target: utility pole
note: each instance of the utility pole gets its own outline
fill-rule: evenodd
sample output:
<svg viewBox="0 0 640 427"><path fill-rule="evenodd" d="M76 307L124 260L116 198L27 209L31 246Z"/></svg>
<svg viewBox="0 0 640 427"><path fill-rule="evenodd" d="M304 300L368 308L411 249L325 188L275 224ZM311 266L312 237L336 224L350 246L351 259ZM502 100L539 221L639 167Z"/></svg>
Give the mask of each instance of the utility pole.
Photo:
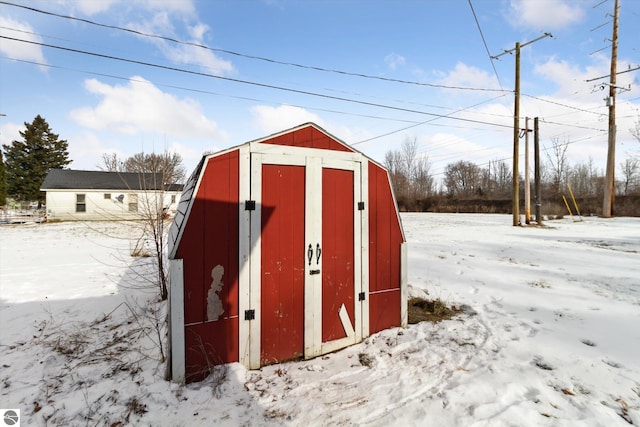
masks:
<svg viewBox="0 0 640 427"><path fill-rule="evenodd" d="M607 104L609 108L608 135L608 145L606 169L602 217L611 218L615 194L615 156L616 134L615 108L616 88L617 55L618 41L618 20L619 0L615 0L614 7L612 47L610 76L609 93L607 100Z"/></svg>
<svg viewBox="0 0 640 427"><path fill-rule="evenodd" d="M520 79L520 52L521 46L519 42L517 42L515 48L516 52L515 63L515 81L514 104L514 119L513 142L513 164L512 187L512 198L513 226L520 226L519 203L519 129Z"/></svg>
<svg viewBox="0 0 640 427"><path fill-rule="evenodd" d="M535 199L535 203L536 221L538 226L542 225L541 206L542 198L540 178L540 161L539 138L539 121L537 116L534 119L534 181Z"/></svg>
<svg viewBox="0 0 640 427"><path fill-rule="evenodd" d="M530 183L529 160L529 131L530 133L528 122L529 124L529 117L525 117L525 176L524 181L525 189L525 223L529 225L531 220L530 205Z"/></svg>
<svg viewBox="0 0 640 427"><path fill-rule="evenodd" d="M544 33L544 35L523 44L517 42L514 49L506 51L499 55L490 57L496 59L505 54L515 51L515 80L514 105L513 156L512 196L513 226L520 226L519 201L519 172L518 168L519 154L519 137L520 129L519 124L520 114L519 110L520 86L520 49L525 46L529 45L546 37L552 37L552 33Z"/></svg>

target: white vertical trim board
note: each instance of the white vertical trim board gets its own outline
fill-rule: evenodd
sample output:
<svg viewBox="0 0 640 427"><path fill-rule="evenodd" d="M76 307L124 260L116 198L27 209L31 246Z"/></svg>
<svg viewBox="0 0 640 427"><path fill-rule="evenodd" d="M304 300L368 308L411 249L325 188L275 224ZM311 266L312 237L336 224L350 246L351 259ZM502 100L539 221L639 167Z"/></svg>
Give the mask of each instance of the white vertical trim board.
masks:
<svg viewBox="0 0 640 427"><path fill-rule="evenodd" d="M361 200L365 205L365 209L359 212L361 220L361 239L360 243L361 261L361 290L365 295L365 299L361 304L361 328L359 341L369 336L369 311L370 307L369 300L369 215L370 209L368 195L369 182L368 171L369 165L367 160L363 158L363 162L360 164L361 176Z"/></svg>
<svg viewBox="0 0 640 427"><path fill-rule="evenodd" d="M239 327L238 331L239 337L239 362L246 367L250 367L250 322L244 320L244 312L250 308L251 247L251 211L245 210L245 201L251 199L251 168L249 146L244 146L239 149L239 209L238 213L239 217L239 276L238 280L239 286L239 303L238 301Z"/></svg>
<svg viewBox="0 0 640 427"><path fill-rule="evenodd" d="M311 156L306 158L305 179L305 246L301 249L305 258L305 280L304 337L304 357L307 359L321 355L322 325L322 256L318 265L316 265L313 258L311 267L305 257L310 244L314 252L318 243L322 246L322 167L321 158ZM321 274L315 275L310 274L311 269L320 269Z"/></svg>
<svg viewBox="0 0 640 427"><path fill-rule="evenodd" d="M408 307L407 270L407 263L408 245L406 242L402 242L400 248L400 286L401 290L400 294L401 314L401 327L408 327Z"/></svg>
<svg viewBox="0 0 640 427"><path fill-rule="evenodd" d="M251 200L255 201L256 209L250 215L250 274L249 309L254 310L255 314L254 320L248 321L244 320L244 311L241 315L240 321L245 322L249 322L250 333L249 340L249 365L244 365L250 369L256 369L260 367L261 343L261 227L262 199L262 155L251 153Z"/></svg>
<svg viewBox="0 0 640 427"><path fill-rule="evenodd" d="M169 259L169 276L170 282L169 303L170 311L169 320L171 373L171 377L174 382L181 383L185 383L185 343L184 320L184 290L183 259Z"/></svg>

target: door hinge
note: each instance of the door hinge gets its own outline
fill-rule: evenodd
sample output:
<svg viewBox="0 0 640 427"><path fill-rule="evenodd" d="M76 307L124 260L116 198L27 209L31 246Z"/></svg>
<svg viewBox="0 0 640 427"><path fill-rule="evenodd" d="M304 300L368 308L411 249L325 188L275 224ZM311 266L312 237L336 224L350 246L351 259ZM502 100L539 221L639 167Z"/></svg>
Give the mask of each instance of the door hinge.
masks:
<svg viewBox="0 0 640 427"><path fill-rule="evenodd" d="M246 200L245 203L245 210L251 211L255 211L256 209L256 204L254 200Z"/></svg>
<svg viewBox="0 0 640 427"><path fill-rule="evenodd" d="M364 210L365 208L365 202L358 202L358 210Z"/></svg>
<svg viewBox="0 0 640 427"><path fill-rule="evenodd" d="M365 292L360 292L358 296L358 300L360 301L364 301L365 299Z"/></svg>
<svg viewBox="0 0 640 427"><path fill-rule="evenodd" d="M251 309L252 310L245 310L245 317L244 315L245 320L254 320L255 318L255 310Z"/></svg>

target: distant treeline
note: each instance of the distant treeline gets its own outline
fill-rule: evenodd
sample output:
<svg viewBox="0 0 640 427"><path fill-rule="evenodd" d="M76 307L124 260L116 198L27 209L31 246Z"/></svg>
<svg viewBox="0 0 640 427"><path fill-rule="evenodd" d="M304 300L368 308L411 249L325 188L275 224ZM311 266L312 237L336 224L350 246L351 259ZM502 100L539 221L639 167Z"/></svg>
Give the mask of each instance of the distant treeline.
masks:
<svg viewBox="0 0 640 427"><path fill-rule="evenodd" d="M441 195L432 196L406 204L398 201L400 211L434 212L447 213L489 213L512 214L512 199L457 198ZM579 213L576 209L574 204L569 195L565 195L572 215L589 216L602 214L603 197L576 197ZM640 195L631 195L627 196L616 196L612 213L616 216L629 216L640 217ZM561 197L552 199L544 199L541 204L541 216L548 216L571 215ZM524 200L520 199L520 213L524 218L525 210ZM535 204L532 199L530 208L531 217L535 218Z"/></svg>
<svg viewBox="0 0 640 427"><path fill-rule="evenodd" d="M482 166L468 161L458 161L447 165L438 183L431 171L431 165L427 156L419 152L416 138L405 140L399 150L386 152L384 164L388 169L398 205L401 211L461 212L476 213L512 213L512 166L503 160L490 161ZM572 214L576 214L578 209L581 215L601 215L604 195L605 173L597 168L592 160L584 163L569 164L566 157L566 145L554 139L551 150L545 152L547 158L540 168L541 215L568 215L567 203ZM640 216L640 156L629 155L620 164L615 183L615 197L612 214L616 216ZM524 179L519 175L520 201L520 213L524 215ZM530 183L531 216L536 213L533 176ZM576 199L577 210L571 196L572 192Z"/></svg>

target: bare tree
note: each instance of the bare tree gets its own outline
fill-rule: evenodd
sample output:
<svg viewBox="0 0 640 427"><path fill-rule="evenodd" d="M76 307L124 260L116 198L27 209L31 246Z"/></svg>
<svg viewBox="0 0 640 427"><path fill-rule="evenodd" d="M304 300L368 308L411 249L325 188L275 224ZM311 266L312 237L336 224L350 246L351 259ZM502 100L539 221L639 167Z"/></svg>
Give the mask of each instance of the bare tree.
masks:
<svg viewBox="0 0 640 427"><path fill-rule="evenodd" d="M124 167L124 163L118 158L117 153L114 152L110 153L103 153L101 158L102 162L97 165L98 169L108 172L125 172Z"/></svg>
<svg viewBox="0 0 640 427"><path fill-rule="evenodd" d="M415 168L412 183L413 193L414 199L421 199L434 193L434 186L435 186L433 177L431 173L431 164L427 156L416 159Z"/></svg>
<svg viewBox="0 0 640 427"><path fill-rule="evenodd" d="M566 153L569 145L565 142L561 143L558 138L552 138L552 145L551 150L545 150L545 153L549 162L551 174L551 178L553 189L557 194L561 194L563 186L566 180L567 166L567 157Z"/></svg>
<svg viewBox="0 0 640 427"><path fill-rule="evenodd" d="M385 159L384 163L389 172L392 184L397 199L402 199L407 197L409 184L409 179L403 164L400 152L398 151L390 151L385 154Z"/></svg>
<svg viewBox="0 0 640 427"><path fill-rule="evenodd" d="M482 186L484 193L490 196L499 198L508 197L511 195L512 175L510 166L503 160L490 161L483 173L482 172L483 182Z"/></svg>
<svg viewBox="0 0 640 427"><path fill-rule="evenodd" d="M151 253L154 261L157 273L157 284L160 294L161 300L166 300L168 296L168 282L165 259L166 233L167 229L166 224L167 219L165 215L165 185L162 173L150 173L140 172L142 176L149 175L152 177L149 187L145 187L145 197L139 199L140 207L139 212L140 212L143 225L143 235L148 236L148 241L153 245Z"/></svg>
<svg viewBox="0 0 640 427"><path fill-rule="evenodd" d="M640 116L639 116L635 123L635 128L630 129L630 131L635 138L640 142Z"/></svg>
<svg viewBox="0 0 640 427"><path fill-rule="evenodd" d="M98 166L99 170L113 172L152 173L162 175L165 184L179 183L185 180L186 174L186 170L182 164L183 160L179 153L170 153L166 150L163 154L151 153L137 153L130 157L124 160L120 159L115 152L111 153L104 153L102 156L102 161Z"/></svg>
<svg viewBox="0 0 640 427"><path fill-rule="evenodd" d="M640 189L640 159L632 157L629 157L624 160L626 161L620 163L620 169L621 167L623 181L622 183L624 195L628 195L632 194Z"/></svg>
<svg viewBox="0 0 640 427"><path fill-rule="evenodd" d="M415 202L424 198L433 193L434 189L434 182L433 177L430 171L431 165L427 156L421 156L418 150L417 138L406 138L399 150L389 151L385 154L385 159L384 163L390 174L393 188L399 204L411 207Z"/></svg>
<svg viewBox="0 0 640 427"><path fill-rule="evenodd" d="M141 153L131 157L125 163L125 167L144 176L151 176L153 180L150 184L151 190L144 199L141 211L142 219L145 229L145 234L149 236L153 246L153 255L157 270L157 283L162 301L168 298L168 280L165 261L167 237L167 216L165 210L165 191L168 187L184 178L186 172L182 166L182 159L179 154L166 152L159 154L153 153L145 155Z"/></svg>
<svg viewBox="0 0 640 427"><path fill-rule="evenodd" d="M482 194L482 171L478 166L470 162L464 161L460 161L455 163L447 165L445 169L445 173L444 184L449 195L459 197L468 197Z"/></svg>
<svg viewBox="0 0 640 427"><path fill-rule="evenodd" d="M178 153L170 153L166 151L161 154L151 153L147 154L143 153L137 153L127 159L124 163L124 170L128 172L147 173L160 173L163 177L164 183L175 183L183 181L186 175L186 171L182 164L182 156Z"/></svg>
<svg viewBox="0 0 640 427"><path fill-rule="evenodd" d="M598 186L600 178L596 169L592 158L591 157L587 163L579 163L572 167L569 167L566 176L566 180L571 186L574 195L582 197L594 197L598 196L599 187Z"/></svg>
<svg viewBox="0 0 640 427"><path fill-rule="evenodd" d="M141 194L132 195L141 225L141 234L132 250L132 255L149 257L153 265L153 269L157 274L154 280L149 279L158 289L161 300L165 300L168 296L168 282L165 258L167 223L168 219L166 209L170 203L166 198L166 190L184 180L186 173L182 163L182 158L179 154L166 152L162 153L138 153L123 161L119 159L116 153L105 153L102 157L102 164L98 166L102 170L113 172L126 172L138 174Z"/></svg>

